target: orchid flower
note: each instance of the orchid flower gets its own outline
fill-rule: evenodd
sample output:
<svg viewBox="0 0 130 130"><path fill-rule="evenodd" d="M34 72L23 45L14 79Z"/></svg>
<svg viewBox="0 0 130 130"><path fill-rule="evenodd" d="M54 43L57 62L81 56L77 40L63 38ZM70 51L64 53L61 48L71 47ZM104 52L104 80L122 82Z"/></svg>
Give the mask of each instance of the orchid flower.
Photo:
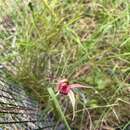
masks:
<svg viewBox="0 0 130 130"><path fill-rule="evenodd" d="M67 96L68 95L72 104L73 110L73 120L75 116L75 97L73 91L74 88L87 88L87 87L80 84L69 84L69 81L67 79L64 79L60 80L57 87L58 91L58 93L62 94Z"/></svg>
<svg viewBox="0 0 130 130"><path fill-rule="evenodd" d="M58 91L60 94L67 95L75 88L85 88L87 87L80 84L69 84L69 81L66 79L62 79L64 80L60 80L58 84Z"/></svg>

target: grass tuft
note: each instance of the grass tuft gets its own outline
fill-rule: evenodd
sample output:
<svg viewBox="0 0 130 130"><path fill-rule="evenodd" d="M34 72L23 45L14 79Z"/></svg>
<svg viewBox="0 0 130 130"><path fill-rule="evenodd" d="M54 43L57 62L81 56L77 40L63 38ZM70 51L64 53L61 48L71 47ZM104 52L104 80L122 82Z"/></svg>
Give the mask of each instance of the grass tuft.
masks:
<svg viewBox="0 0 130 130"><path fill-rule="evenodd" d="M92 0L94 1L86 0L76 0L78 1L70 0L40 0L38 1L34 0L30 1L12 0L11 1L7 0L4 1L0 0L0 62L8 71L11 75L13 80L17 81L23 84L30 95L38 100L43 108L50 112L51 110L49 104L51 95L55 104L59 103L58 108L60 115L66 124L67 128L72 127L79 129L83 129L94 130L106 128L114 128L129 121L130 117L130 93L130 40L129 36L130 32L130 2L127 0ZM74 122L71 120L73 116L71 103L66 97L56 98L52 89L55 91L57 82L61 78L67 78L72 83L80 83L84 85L88 85L92 87L92 89L80 90L76 89L74 90L76 102L75 113L76 113ZM66 123L66 117L68 124Z"/></svg>

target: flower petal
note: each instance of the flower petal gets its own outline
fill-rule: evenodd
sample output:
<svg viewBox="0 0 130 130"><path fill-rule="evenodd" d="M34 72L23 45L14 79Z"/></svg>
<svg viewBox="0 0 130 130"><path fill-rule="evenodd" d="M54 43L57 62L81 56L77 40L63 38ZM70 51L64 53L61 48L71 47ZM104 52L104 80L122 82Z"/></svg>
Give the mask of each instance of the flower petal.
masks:
<svg viewBox="0 0 130 130"><path fill-rule="evenodd" d="M70 86L69 84L70 88L87 88L89 87L79 84L70 84Z"/></svg>
<svg viewBox="0 0 130 130"><path fill-rule="evenodd" d="M68 83L69 82L68 79L63 79L58 81L60 82L58 83Z"/></svg>
<svg viewBox="0 0 130 130"><path fill-rule="evenodd" d="M68 94L69 97L73 108L73 116L72 120L74 120L75 114L75 101L76 103L75 98L73 91L71 89Z"/></svg>

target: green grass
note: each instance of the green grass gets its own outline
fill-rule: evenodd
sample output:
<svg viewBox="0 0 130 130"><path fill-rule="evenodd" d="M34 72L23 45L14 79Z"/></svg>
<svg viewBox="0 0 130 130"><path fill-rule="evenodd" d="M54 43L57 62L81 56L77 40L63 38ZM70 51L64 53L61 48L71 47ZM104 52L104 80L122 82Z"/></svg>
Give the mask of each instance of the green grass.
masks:
<svg viewBox="0 0 130 130"><path fill-rule="evenodd" d="M12 78L24 85L29 94L41 102L43 107L48 106L44 109L51 111L50 106L50 96L48 92L48 88L51 87L56 91L56 84L59 79L68 78L71 83L80 83L86 85L91 85L94 89L75 90L76 104L76 116L74 121L72 121L72 108L70 102L67 97L58 98L62 110L65 115L64 119L69 122L69 126L80 129L87 128L90 130L94 130L108 126L112 127L116 127L129 121L130 117L130 93L130 40L129 36L130 32L130 2L127 0L94 0L90 1L80 0L75 1L73 0L65 0L61 1L55 0L32 0L32 4L28 4L28 2L21 2L21 0L12 0L12 2L5 0L5 2L0 1L1 18L2 24L0 28L0 62L6 66L12 76ZM14 32L9 31L13 28L17 30ZM85 67L89 67L89 71L85 71ZM7 16L11 17L6 21ZM9 24L13 21L12 27Z"/></svg>
<svg viewBox="0 0 130 130"><path fill-rule="evenodd" d="M71 130L71 129L67 121L61 108L60 104L59 104L55 94L52 88L48 88L48 91L54 103L55 107L61 118L64 122L66 126L67 129L70 130Z"/></svg>

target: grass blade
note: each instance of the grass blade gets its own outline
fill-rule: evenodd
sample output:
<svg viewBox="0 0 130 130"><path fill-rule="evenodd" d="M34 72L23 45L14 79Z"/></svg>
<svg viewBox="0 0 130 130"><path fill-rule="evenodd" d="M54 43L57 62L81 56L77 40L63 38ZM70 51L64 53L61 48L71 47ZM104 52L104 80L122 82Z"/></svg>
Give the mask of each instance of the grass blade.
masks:
<svg viewBox="0 0 130 130"><path fill-rule="evenodd" d="M59 103L54 92L52 88L48 88L48 91L50 95L51 96L55 106L60 115L66 126L68 130L72 130L71 129L64 115L64 113L63 113Z"/></svg>

